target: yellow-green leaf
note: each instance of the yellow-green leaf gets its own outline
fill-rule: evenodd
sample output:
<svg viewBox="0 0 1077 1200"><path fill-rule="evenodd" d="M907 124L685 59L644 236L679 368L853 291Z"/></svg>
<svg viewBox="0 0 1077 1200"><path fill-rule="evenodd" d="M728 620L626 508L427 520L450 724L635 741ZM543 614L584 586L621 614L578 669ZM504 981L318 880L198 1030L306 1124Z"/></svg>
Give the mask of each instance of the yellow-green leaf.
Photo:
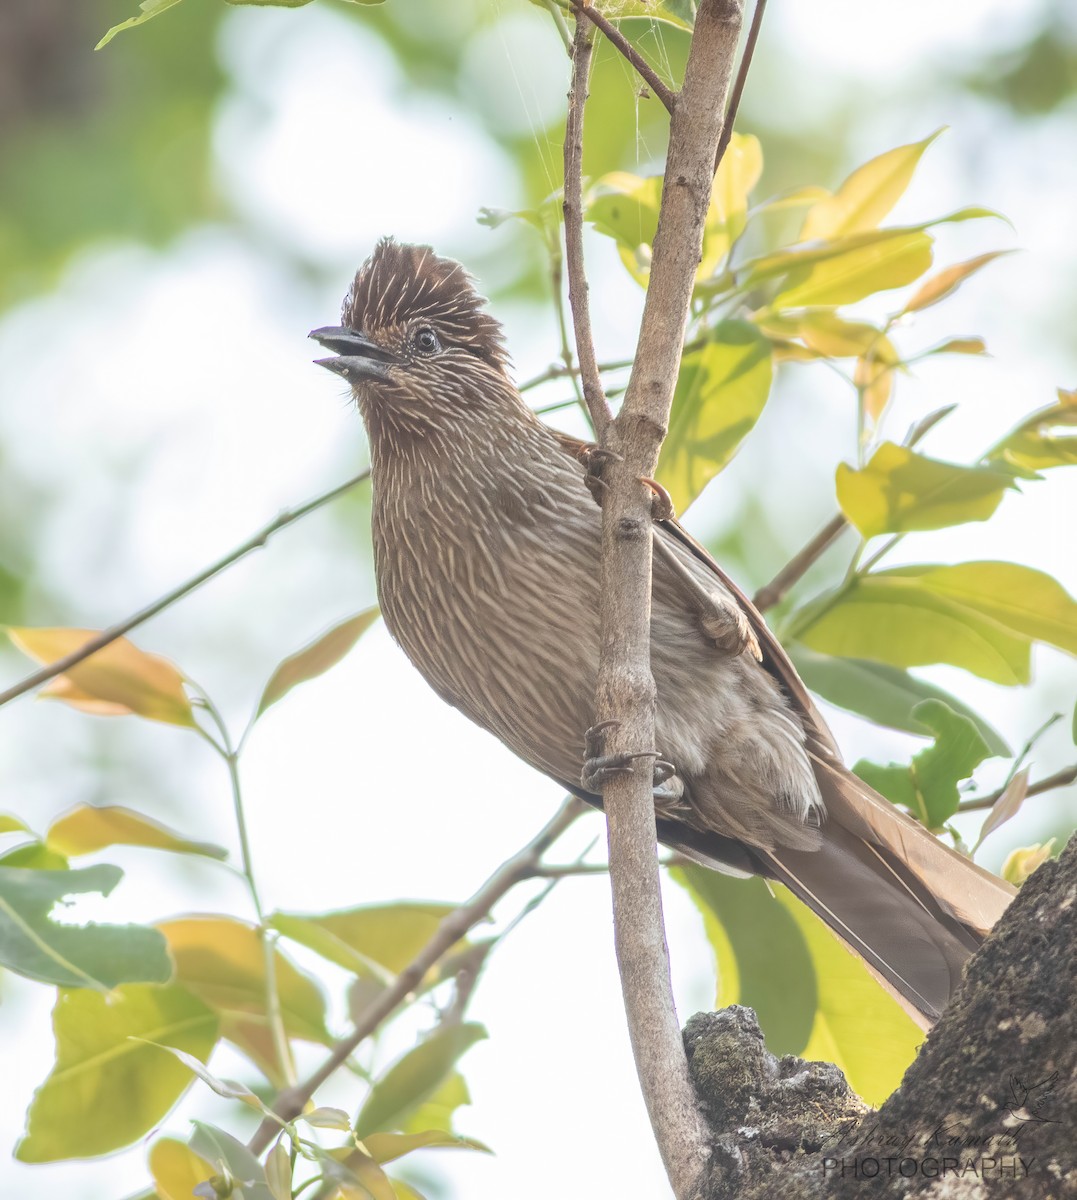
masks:
<svg viewBox="0 0 1077 1200"><path fill-rule="evenodd" d="M1009 633L1045 642L1077 656L1077 603L1053 577L1029 567L1002 561L978 561L945 566L914 566L897 568L874 577L927 589L933 594L992 621Z"/></svg>
<svg viewBox="0 0 1077 1200"><path fill-rule="evenodd" d="M256 716L261 716L266 710L299 684L319 676L336 664L351 650L362 635L376 620L379 614L378 607L372 607L334 626L301 650L283 660L274 672L264 690L257 707Z"/></svg>
<svg viewBox="0 0 1077 1200"><path fill-rule="evenodd" d="M601 233L613 238L618 244L627 267L638 281L645 285L650 261L650 251L656 232L661 196L662 177L656 176L643 178L626 172L612 172L598 180L586 204L585 217Z"/></svg>
<svg viewBox="0 0 1077 1200"><path fill-rule="evenodd" d="M13 814L5 812L0 812L0 834L12 832L30 832L29 827L19 818Z"/></svg>
<svg viewBox="0 0 1077 1200"><path fill-rule="evenodd" d="M815 306L850 304L873 294L908 284L925 272L931 266L933 238L921 230L882 231L859 245L792 271L771 304L775 310Z"/></svg>
<svg viewBox="0 0 1077 1200"><path fill-rule="evenodd" d="M162 849L182 853L202 855L217 859L227 859L227 850L213 844L188 840L168 827L125 807L80 804L56 820L45 835L49 847L69 857L91 853L112 845L128 845Z"/></svg>
<svg viewBox="0 0 1077 1200"><path fill-rule="evenodd" d="M898 1084L924 1036L912 1020L816 916L778 884L771 889L760 879L733 879L695 866L673 871L700 909L717 961L719 988L716 1004L742 1003L756 1008L771 1051L838 1063L856 1092L873 1104L879 1104Z"/></svg>
<svg viewBox="0 0 1077 1200"><path fill-rule="evenodd" d="M176 979L222 1016L222 1035L246 1051L251 1045L248 1029L268 1031L264 951L255 926L226 917L191 917L163 922L159 926L167 941L176 965ZM302 973L279 950L275 952L275 979L285 1027L289 1035L324 1044L330 1039L325 1026L325 1001L319 986L308 976ZM252 1047L257 1054L262 1045ZM261 1066L265 1059L255 1057Z"/></svg>
<svg viewBox="0 0 1077 1200"><path fill-rule="evenodd" d="M265 1170L267 1185L274 1200L293 1200L293 1175L290 1155L282 1142L278 1141L271 1150L266 1159Z"/></svg>
<svg viewBox="0 0 1077 1200"><path fill-rule="evenodd" d="M977 336L966 336L949 338L916 354L912 361L918 361L925 358L942 354L956 353L970 355L987 355L987 348L984 339Z"/></svg>
<svg viewBox="0 0 1077 1200"><path fill-rule="evenodd" d="M184 676L172 663L162 657L141 651L124 637L104 647L51 682L39 695L62 700L80 709L101 715L135 714L150 719L191 728L195 724L191 704L184 689ZM7 632L12 642L26 654L40 663L50 664L78 650L100 632L87 629L8 627Z"/></svg>
<svg viewBox="0 0 1077 1200"><path fill-rule="evenodd" d="M273 913L269 921L270 925L286 936L352 972L385 980L394 976L404 969L433 937L442 921L458 907L451 904L401 902L365 906L322 914Z"/></svg>
<svg viewBox="0 0 1077 1200"><path fill-rule="evenodd" d="M1013 252L1009 250L1000 250L986 253L953 265L941 271L926 281L905 305L902 314L920 311L938 303L953 293L967 278L997 258Z"/></svg>
<svg viewBox="0 0 1077 1200"><path fill-rule="evenodd" d="M673 401L668 435L663 445L658 468L658 478L668 490L678 511L682 511L730 460L758 418L769 396L773 370L769 340L753 325L740 321L724 321L715 327L705 347L684 355Z"/></svg>
<svg viewBox="0 0 1077 1200"><path fill-rule="evenodd" d="M865 413L874 425L878 423L892 397L894 381L894 368L885 361L877 358L870 351L865 355L858 358L854 369L853 380Z"/></svg>
<svg viewBox="0 0 1077 1200"><path fill-rule="evenodd" d="M371 1134L398 1128L412 1112L432 1096L452 1071L458 1059L475 1043L487 1037L486 1029L477 1024L443 1025L413 1049L397 1060L373 1086L356 1120L355 1135L362 1140Z"/></svg>
<svg viewBox="0 0 1077 1200"><path fill-rule="evenodd" d="M218 1176L228 1176L240 1186L243 1200L271 1200L266 1184L264 1168L243 1143L225 1131L202 1121L192 1120L191 1124L194 1128L190 1141L191 1148L201 1157L216 1167Z"/></svg>
<svg viewBox="0 0 1077 1200"><path fill-rule="evenodd" d="M174 1138L166 1137L156 1140L149 1153L148 1165L159 1200L192 1200L195 1188L217 1174L216 1169L184 1143Z"/></svg>
<svg viewBox="0 0 1077 1200"><path fill-rule="evenodd" d="M733 133L714 179L704 230L701 262L697 272L697 278L704 278L712 274L726 257L733 244L743 231L747 223L749 194L758 182L763 168L762 150L758 139L753 136Z"/></svg>
<svg viewBox="0 0 1077 1200"><path fill-rule="evenodd" d="M142 24L152 19L180 2L180 0L142 0L139 6L141 11L139 15L128 19L110 28L99 42L95 45L95 50L100 50L110 42L118 33Z"/></svg>
<svg viewBox="0 0 1077 1200"><path fill-rule="evenodd" d="M424 1133L433 1129L455 1135L452 1122L458 1108L471 1105L471 1097L465 1080L460 1072L453 1070L420 1106L412 1111L400 1125L402 1132L412 1134Z"/></svg>
<svg viewBox="0 0 1077 1200"><path fill-rule="evenodd" d="M1007 882L1019 887L1032 875L1035 870L1052 856L1055 839L1051 838L1047 842L1013 850L1007 857L1002 868L1002 876Z"/></svg>
<svg viewBox="0 0 1077 1200"><path fill-rule="evenodd" d="M86 989L61 989L53 1015L57 1049L56 1066L35 1094L28 1115L28 1132L16 1149L16 1157L23 1162L42 1162L102 1155L130 1144L153 1128L170 1110L193 1079L187 1067L136 1038L150 1037L206 1060L217 1042L218 1022L214 1013L182 986L129 984L117 988L108 996Z"/></svg>
<svg viewBox="0 0 1077 1200"><path fill-rule="evenodd" d="M818 202L808 211L800 236L801 241L832 238L877 228L907 189L923 153L942 131L938 130L921 141L897 147L872 159L855 170L832 196Z"/></svg>
<svg viewBox="0 0 1077 1200"><path fill-rule="evenodd" d="M164 940L156 930L138 925L58 924L48 916L64 897L89 893L109 894L123 876L116 866L103 864L79 871L0 867L0 964L37 981L64 986L92 988L104 992L124 982L162 982L169 979L173 970Z"/></svg>
<svg viewBox="0 0 1077 1200"><path fill-rule="evenodd" d="M887 571L858 578L838 595L825 596L801 609L790 618L790 632L811 648L827 654L885 663L899 668L948 662L982 677L1005 685L1028 683L1030 675L1030 642L1027 636L1016 634L968 604L929 587L925 581Z"/></svg>
<svg viewBox="0 0 1077 1200"><path fill-rule="evenodd" d="M1000 459L1033 471L1039 471L1066 465L1077 465L1077 434L1066 434L1065 430L1077 427L1077 392L1058 389L1058 403L1039 410L1023 421L991 450L989 457L993 460Z"/></svg>
<svg viewBox="0 0 1077 1200"><path fill-rule="evenodd" d="M891 342L876 326L866 322L848 320L839 316L830 307L786 314L773 318L773 326L781 333L801 338L809 348L824 356L835 358L870 355L873 360L890 365L900 363L900 356ZM768 330L772 321L767 320Z"/></svg>
<svg viewBox="0 0 1077 1200"><path fill-rule="evenodd" d="M382 1164L393 1161L418 1149L429 1148L455 1148L477 1150L489 1153L489 1148L477 1141L442 1130L428 1130L418 1133L380 1133L368 1134L362 1141L368 1152L377 1162Z"/></svg>
<svg viewBox="0 0 1077 1200"><path fill-rule="evenodd" d="M932 459L892 442L882 443L866 466L858 470L842 462L837 469L836 482L838 502L851 523L867 538L883 533L938 529L971 521L984 521L994 513L1006 491L1015 487L1014 475L1008 470L989 467L968 467Z"/></svg>

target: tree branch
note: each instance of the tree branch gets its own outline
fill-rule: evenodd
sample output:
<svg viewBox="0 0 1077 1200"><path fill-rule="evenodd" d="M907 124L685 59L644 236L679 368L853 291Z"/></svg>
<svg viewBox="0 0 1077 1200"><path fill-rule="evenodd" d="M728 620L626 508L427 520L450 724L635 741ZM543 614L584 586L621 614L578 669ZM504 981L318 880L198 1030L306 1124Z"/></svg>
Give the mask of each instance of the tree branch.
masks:
<svg viewBox="0 0 1077 1200"><path fill-rule="evenodd" d="M1071 785L1077 782L1077 764L1063 769L1029 786L1025 794L1026 798L1035 795ZM958 812L968 812L990 809L1000 799L1004 792L1004 787L984 796L959 803Z"/></svg>
<svg viewBox="0 0 1077 1200"><path fill-rule="evenodd" d="M737 115L761 28L767 0L756 0L751 23L726 112L724 123L714 162L714 172L716 173L731 139Z"/></svg>
<svg viewBox="0 0 1077 1200"><path fill-rule="evenodd" d="M370 471L366 469L343 483L293 509L285 510L246 541L202 571L130 616L97 634L78 649L30 674L0 694L1 706L59 676L174 604L253 551L264 546L275 533L328 504L368 478Z"/></svg>
<svg viewBox="0 0 1077 1200"><path fill-rule="evenodd" d="M604 477L601 615L602 640L595 720L612 722L607 749L612 755L653 752L655 692L650 667L650 612L652 551L651 492L642 479L653 476L667 426L711 189L713 168L742 18L741 0L703 0L699 7L682 90L674 107L657 233L636 356L623 407L602 441L611 455ZM650 758L646 766L612 780L604 787L617 955L637 1072L660 1153L677 1200L700 1196L710 1150L689 1077L671 989L659 880Z"/></svg>
<svg viewBox="0 0 1077 1200"><path fill-rule="evenodd" d="M533 876L542 856L587 808L575 797L566 797L555 815L530 842L498 868L471 898L442 921L433 937L413 960L361 1014L350 1034L336 1043L326 1061L307 1078L295 1086L281 1091L270 1106L284 1122L294 1120L319 1088L344 1064L362 1042L374 1032L406 999L419 985L426 974L455 944L488 915L493 906L516 884ZM279 1132L279 1124L267 1118L258 1128L248 1145L252 1153L261 1154Z"/></svg>
<svg viewBox="0 0 1077 1200"><path fill-rule="evenodd" d="M582 163L584 109L588 93L588 79L593 49L591 24L587 17L578 14L573 44L572 73L566 122L564 153L564 213L566 258L576 351L585 400L597 440L602 440L612 417L606 400L596 356L589 313L588 290L583 251Z"/></svg>
<svg viewBox="0 0 1077 1200"><path fill-rule="evenodd" d="M759 611L763 612L777 604L845 530L849 524L844 514L838 513L778 572L770 582L756 592L752 602Z"/></svg>
<svg viewBox="0 0 1077 1200"><path fill-rule="evenodd" d="M605 17L598 11L581 0L570 0L579 20L581 15L600 29L606 38L623 57L628 61L667 110L672 116L675 99L674 93L661 79L650 65L621 32Z"/></svg>

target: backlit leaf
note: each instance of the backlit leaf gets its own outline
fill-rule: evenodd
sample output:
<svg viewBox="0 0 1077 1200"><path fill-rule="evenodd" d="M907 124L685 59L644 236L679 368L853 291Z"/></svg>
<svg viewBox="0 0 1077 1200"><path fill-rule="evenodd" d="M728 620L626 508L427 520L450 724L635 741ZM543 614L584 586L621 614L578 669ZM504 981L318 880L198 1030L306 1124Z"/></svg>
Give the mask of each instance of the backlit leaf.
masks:
<svg viewBox="0 0 1077 1200"><path fill-rule="evenodd" d="M214 1166L198 1155L186 1144L174 1138L166 1137L157 1140L149 1151L148 1164L159 1200L192 1200L195 1188L213 1177L217 1172Z"/></svg>
<svg viewBox="0 0 1077 1200"><path fill-rule="evenodd" d="M191 704L184 689L184 677L172 663L162 657L141 651L124 637L111 643L51 682L39 695L62 700L80 709L100 715L119 715L134 714L150 719L191 728L195 724ZM85 629L8 627L7 632L12 642L26 654L40 663L50 664L79 649L97 635L98 631Z"/></svg>
<svg viewBox="0 0 1077 1200"><path fill-rule="evenodd" d="M959 801L958 783L971 777L973 770L992 753L972 721L950 709L939 700L926 700L917 707L916 718L936 734L934 743L918 753L908 765L891 764L883 766L862 760L856 764L854 771L871 786L894 803L905 807L931 830L940 830L957 809Z"/></svg>
<svg viewBox="0 0 1077 1200"><path fill-rule="evenodd" d="M361 636L379 617L379 609L372 607L334 626L301 650L282 661L265 687L257 708L256 718L298 684L317 677L338 663L353 647Z"/></svg>
<svg viewBox="0 0 1077 1200"><path fill-rule="evenodd" d="M980 831L976 848L993 832L1018 812L1027 795L1031 768L1025 767L1014 774L989 812Z"/></svg>
<svg viewBox="0 0 1077 1200"><path fill-rule="evenodd" d="M269 920L270 925L289 938L311 949L348 970L360 975L371 975L384 981L402 971L430 941L446 917L456 910L456 905L415 902L400 902L365 906L323 914L274 913Z"/></svg>
<svg viewBox="0 0 1077 1200"><path fill-rule="evenodd" d="M986 520L994 513L1006 491L1015 487L1014 475L1008 470L989 467L968 467L932 459L906 447L884 441L866 466L858 470L844 463L838 465L836 478L837 496L843 512L866 538L884 533L937 529L967 522Z"/></svg>
<svg viewBox="0 0 1077 1200"><path fill-rule="evenodd" d="M34 1096L28 1115L28 1132L16 1149L16 1157L27 1163L89 1157L109 1153L137 1140L163 1119L193 1079L187 1068L152 1046L132 1038L151 1037L206 1061L216 1042L218 1025L215 1014L182 986L126 984L106 996L87 989L61 989L53 1015L57 1047L56 1066Z"/></svg>
<svg viewBox="0 0 1077 1200"><path fill-rule="evenodd" d="M668 434L661 451L657 477L669 491L677 510L682 511L730 460L758 418L769 396L773 371L769 341L754 325L739 321L725 321L716 326L704 348L684 355L674 395Z"/></svg>
<svg viewBox="0 0 1077 1200"><path fill-rule="evenodd" d="M811 648L827 654L885 663L899 668L948 662L994 682L1009 685L1029 682L1030 642L1027 636L1015 634L973 607L927 586L926 581L887 571L859 578L839 595L824 596L801 609L789 619L790 632Z"/></svg>
<svg viewBox="0 0 1077 1200"><path fill-rule="evenodd" d="M785 313L766 319L768 333L772 327L782 334L801 338L809 348L824 356L836 358L869 355L878 362L894 365L900 362L900 356L890 341L878 327L867 322L849 320L839 316L830 308L818 308L796 313Z"/></svg>
<svg viewBox="0 0 1077 1200"><path fill-rule="evenodd" d="M42 841L36 839L16 846L0 855L0 866L25 868L35 870L67 872L70 865L65 856L51 849Z"/></svg>
<svg viewBox="0 0 1077 1200"><path fill-rule="evenodd" d="M155 929L134 925L61 925L49 919L50 911L66 897L86 893L109 894L123 876L119 868L103 864L79 871L39 870L0 866L0 964L32 979L61 986L86 987L104 991L126 982L165 982L173 972L164 939Z"/></svg>
<svg viewBox="0 0 1077 1200"><path fill-rule="evenodd" d="M299 1118L315 1128L329 1128L344 1131L351 1131L351 1122L348 1113L341 1109L332 1107L319 1107L304 1113Z"/></svg>
<svg viewBox="0 0 1077 1200"><path fill-rule="evenodd" d="M897 147L874 158L853 171L833 195L816 203L807 214L800 236L801 241L832 238L877 228L905 192L923 153L942 131L938 130L921 141Z"/></svg>
<svg viewBox="0 0 1077 1200"><path fill-rule="evenodd" d="M142 24L152 19L180 2L180 0L142 0L139 6L140 14L111 27L94 48L99 51L110 42L118 33Z"/></svg>
<svg viewBox="0 0 1077 1200"><path fill-rule="evenodd" d="M991 450L989 457L993 460L998 459L1035 471L1039 471L1066 465L1077 465L1077 433L1064 432L1077 427L1077 391L1058 390L1058 403L1039 410L1022 422Z"/></svg>
<svg viewBox="0 0 1077 1200"><path fill-rule="evenodd" d="M220 1176L227 1172L241 1187L243 1200L273 1200L265 1180L264 1168L243 1143L225 1131L205 1122L192 1120L194 1131L190 1140L191 1148L201 1157L214 1165Z"/></svg>
<svg viewBox="0 0 1077 1200"><path fill-rule="evenodd" d="M399 1128L411 1113L433 1095L453 1069L458 1059L475 1043L487 1037L486 1030L479 1024L466 1023L442 1026L414 1048L397 1060L373 1086L356 1120L355 1133L361 1140L373 1133Z"/></svg>
<svg viewBox="0 0 1077 1200"><path fill-rule="evenodd" d="M933 238L925 232L896 230L876 237L866 243L818 262L791 271L783 286L771 303L775 310L813 306L850 304L875 293L909 284L931 266Z"/></svg>
<svg viewBox="0 0 1077 1200"><path fill-rule="evenodd" d="M998 258L1013 251L1001 250L986 253L953 265L934 275L921 286L906 304L902 314L923 310L941 301L953 293L967 278Z"/></svg>
<svg viewBox="0 0 1077 1200"><path fill-rule="evenodd" d="M1042 863L1046 862L1052 856L1055 839L1052 838L1045 843L1012 850L1004 862L1001 873L1004 879L1015 886L1020 887Z"/></svg>
<svg viewBox="0 0 1077 1200"><path fill-rule="evenodd" d="M915 1024L819 919L779 884L769 888L761 878L735 879L697 867L677 868L671 873L689 892L701 912L717 960L719 983L717 1006L738 1002L756 1008L770 1050L838 1063L856 1092L875 1105L879 1103L898 1085L923 1036Z"/></svg>
<svg viewBox="0 0 1077 1200"><path fill-rule="evenodd" d="M892 397L894 382L894 369L890 364L870 352L858 358L854 369L853 382L858 391L863 409L867 416L876 425L879 421Z"/></svg>
<svg viewBox="0 0 1077 1200"><path fill-rule="evenodd" d="M419 1133L380 1133L368 1134L363 1140L364 1145L371 1156L378 1162L383 1164L397 1159L418 1149L429 1148L453 1148L477 1150L489 1153L489 1149L479 1142L441 1130L427 1130Z"/></svg>
<svg viewBox="0 0 1077 1200"><path fill-rule="evenodd" d="M934 594L991 620L1011 633L1052 645L1077 655L1077 603L1054 578L1038 570L1010 562L981 561L944 566L914 566L897 568L878 576L927 588Z"/></svg>
<svg viewBox="0 0 1077 1200"><path fill-rule="evenodd" d="M650 21L662 21L684 30L691 30L694 24L696 8L696 0L617 0L617 4L603 9L605 15L614 22L633 18L641 18Z"/></svg>
<svg viewBox="0 0 1077 1200"><path fill-rule="evenodd" d="M761 176L763 165L762 149L757 138L734 132L715 176L703 236L702 259L697 272L697 279L711 275L725 258L747 224L749 195Z"/></svg>
<svg viewBox="0 0 1077 1200"><path fill-rule="evenodd" d="M906 671L879 663L819 654L795 643L788 648L793 662L804 681L811 690L832 704L865 717L877 724L922 736L928 735L930 731L915 715L916 708L923 700L936 699L972 721L994 755L1008 756L1012 751L1000 734L981 717L947 692L911 675Z"/></svg>
<svg viewBox="0 0 1077 1200"><path fill-rule="evenodd" d="M915 355L913 361L918 361L924 358L945 354L987 355L987 348L984 339L976 336L949 338Z"/></svg>
<svg viewBox="0 0 1077 1200"><path fill-rule="evenodd" d="M4 812L0 812L0 834L12 832L30 832L29 827L19 818L13 814Z"/></svg>
<svg viewBox="0 0 1077 1200"><path fill-rule="evenodd" d="M189 840L165 826L133 810L119 806L98 806L80 804L56 820L46 833L46 841L51 848L69 857L91 853L112 845L127 845L148 847L221 859L227 858L227 850L213 844Z"/></svg>
<svg viewBox="0 0 1077 1200"><path fill-rule="evenodd" d="M226 917L192 917L163 922L159 926L176 962L176 979L221 1015L221 1035L247 1051L250 1045L255 1062L264 1063L265 1042L249 1040L261 1029L269 1041L264 951L255 926ZM302 973L279 950L275 952L275 979L286 1031L292 1036L324 1044L330 1040L325 1025L325 1001L319 986L308 976Z"/></svg>
<svg viewBox="0 0 1077 1200"><path fill-rule="evenodd" d="M402 1132L410 1134L420 1134L435 1130L455 1135L453 1120L458 1109L471 1104L471 1097L465 1080L459 1071L453 1070L420 1106L412 1111L400 1125Z"/></svg>
<svg viewBox="0 0 1077 1200"><path fill-rule="evenodd" d="M293 1192L292 1179L293 1173L289 1153L282 1142L278 1140L267 1157L265 1165L266 1182L274 1200L292 1200Z"/></svg>

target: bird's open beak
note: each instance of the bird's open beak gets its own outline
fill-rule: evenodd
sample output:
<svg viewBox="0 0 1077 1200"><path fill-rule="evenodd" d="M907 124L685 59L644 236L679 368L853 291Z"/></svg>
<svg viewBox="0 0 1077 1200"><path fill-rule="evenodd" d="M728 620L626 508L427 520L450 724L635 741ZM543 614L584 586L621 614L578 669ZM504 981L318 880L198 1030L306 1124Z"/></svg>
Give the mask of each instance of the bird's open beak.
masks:
<svg viewBox="0 0 1077 1200"><path fill-rule="evenodd" d="M324 327L311 331L308 336L334 352L337 356L314 360L317 364L342 376L351 383L366 379L383 380L387 378L389 366L400 361L395 354L377 344L360 332L344 327Z"/></svg>

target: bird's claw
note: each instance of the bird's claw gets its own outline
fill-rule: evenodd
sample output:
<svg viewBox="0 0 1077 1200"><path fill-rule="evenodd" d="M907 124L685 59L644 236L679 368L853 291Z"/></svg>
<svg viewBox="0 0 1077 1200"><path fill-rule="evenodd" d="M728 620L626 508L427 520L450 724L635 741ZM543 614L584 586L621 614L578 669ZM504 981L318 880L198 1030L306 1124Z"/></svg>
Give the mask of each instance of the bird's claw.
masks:
<svg viewBox="0 0 1077 1200"><path fill-rule="evenodd" d="M606 735L609 730L620 725L619 721L607 720L590 727L585 733L585 761L581 777L581 784L586 791L600 794L605 784L616 778L633 774L635 761L651 757L654 761L652 769L653 777L652 783L656 800L666 801L679 799L684 788L676 778L676 769L673 764L659 757L657 750L618 754L604 754ZM677 786L668 789L661 786L675 779Z"/></svg>
<svg viewBox="0 0 1077 1200"><path fill-rule="evenodd" d="M577 458L585 468L585 483L596 503L602 508L608 486L602 476L607 463L623 461L623 457L616 452L593 444L586 444L577 452ZM676 514L672 499L666 489L651 477L640 477L640 481L652 491L651 512L652 521L672 520Z"/></svg>

